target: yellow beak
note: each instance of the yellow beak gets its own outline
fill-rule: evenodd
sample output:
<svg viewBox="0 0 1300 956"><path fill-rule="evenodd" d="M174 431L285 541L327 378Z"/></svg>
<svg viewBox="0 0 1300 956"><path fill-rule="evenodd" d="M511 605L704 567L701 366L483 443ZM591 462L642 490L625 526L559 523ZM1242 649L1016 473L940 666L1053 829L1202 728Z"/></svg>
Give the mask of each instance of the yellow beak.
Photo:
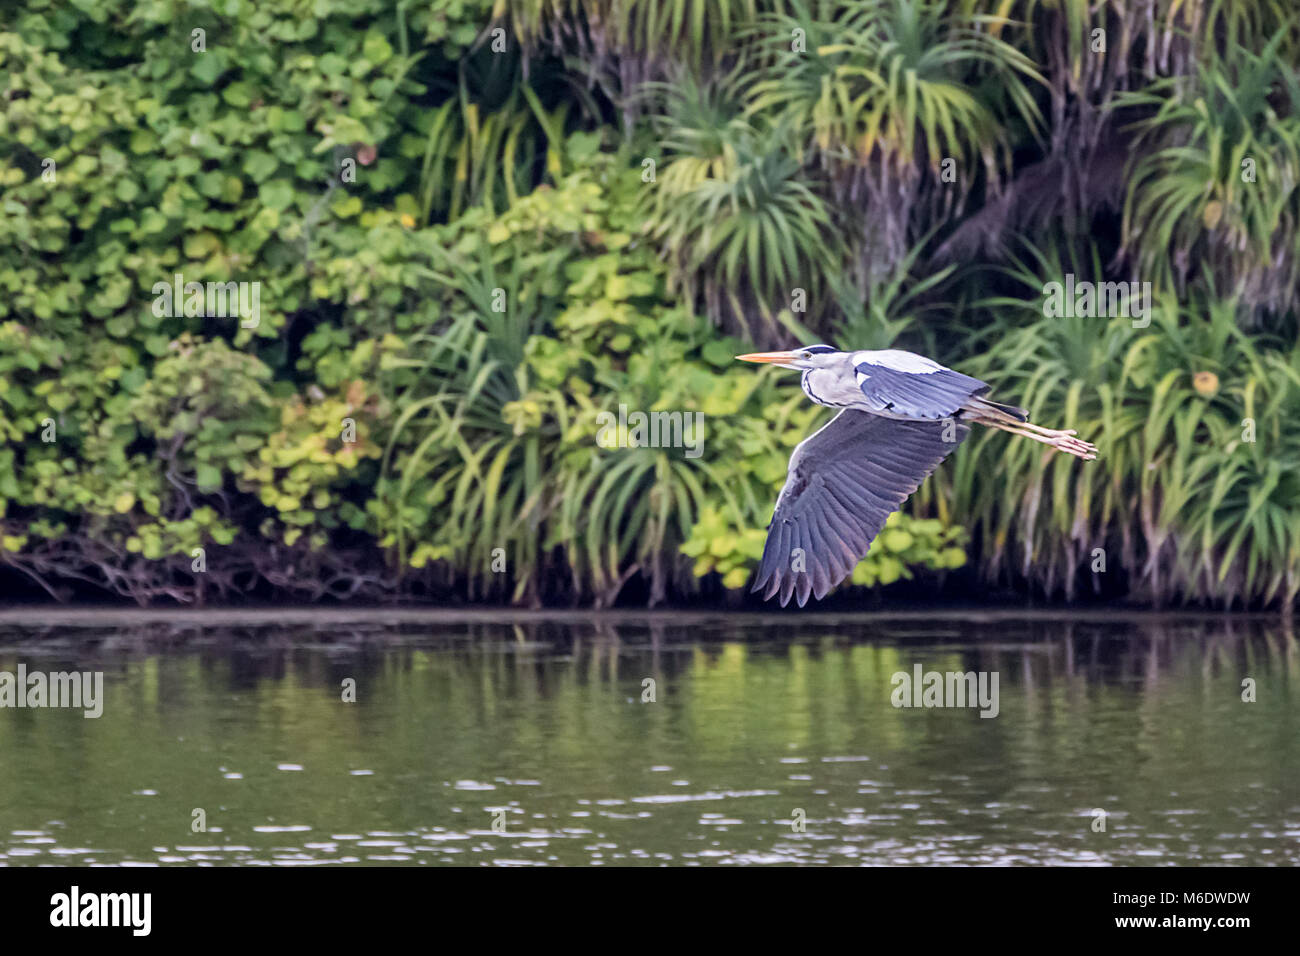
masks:
<svg viewBox="0 0 1300 956"><path fill-rule="evenodd" d="M736 356L737 360L755 363L792 363L796 357L794 353L789 351L774 351L776 352L753 353Z"/></svg>

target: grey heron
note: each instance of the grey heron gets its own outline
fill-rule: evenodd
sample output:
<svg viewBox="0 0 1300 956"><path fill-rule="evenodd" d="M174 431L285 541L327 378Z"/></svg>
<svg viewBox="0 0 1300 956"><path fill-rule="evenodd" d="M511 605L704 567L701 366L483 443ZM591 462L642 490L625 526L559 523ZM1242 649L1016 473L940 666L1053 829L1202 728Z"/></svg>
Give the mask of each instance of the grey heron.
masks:
<svg viewBox="0 0 1300 956"><path fill-rule="evenodd" d="M1029 422L1026 410L986 399L991 386L917 354L896 349L846 352L819 344L793 350L740 355L737 359L802 371L801 389L816 404L842 409L834 419L798 445L790 458L786 480L775 507L753 591L763 590L765 600L779 593L782 607L796 594L801 608L812 594L819 600L854 569L886 522L948 454L969 435L969 422L1000 429L1086 460L1096 459L1096 447L1076 437L1076 431L1048 429Z"/></svg>

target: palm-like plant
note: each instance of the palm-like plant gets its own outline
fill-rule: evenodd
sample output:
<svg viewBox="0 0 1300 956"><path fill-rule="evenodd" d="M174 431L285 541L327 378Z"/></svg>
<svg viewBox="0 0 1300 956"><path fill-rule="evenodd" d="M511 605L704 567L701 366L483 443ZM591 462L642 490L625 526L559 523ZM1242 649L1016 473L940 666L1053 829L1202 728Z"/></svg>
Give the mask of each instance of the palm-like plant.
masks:
<svg viewBox="0 0 1300 956"><path fill-rule="evenodd" d="M889 349L905 331L916 330L923 343L915 346L915 350L929 352L935 351L935 338L926 321L933 313L948 311L950 305L934 300L933 295L957 269L952 265L931 271L916 267L927 244L923 238L903 259L895 273L863 287L847 276L836 277L832 282L840 315L835 324L835 339L843 349Z"/></svg>
<svg viewBox="0 0 1300 956"><path fill-rule="evenodd" d="M523 62L518 55L497 55L484 47L458 65L455 81L447 83L447 98L432 110L419 114L416 127L426 131L419 186L420 211L425 224L438 215L452 221L470 206L480 205L490 212L504 210L540 183L543 176L560 174L561 144L573 103L561 101L548 109L532 84L540 78L526 76ZM589 116L598 111L591 97L580 87L570 87L567 94Z"/></svg>
<svg viewBox="0 0 1300 956"><path fill-rule="evenodd" d="M643 85L679 73L684 66L697 76L708 76L736 53L738 31L753 21L760 8L760 0L501 0L496 13L509 19L513 30L531 52L544 50L565 57L574 71L587 77L589 84L600 87L611 101L621 107L628 123L639 114Z"/></svg>
<svg viewBox="0 0 1300 956"><path fill-rule="evenodd" d="M744 78L738 70L733 70L707 81L686 70L675 74L671 82L646 83L642 88L642 97L650 107L649 119L658 145L670 159L656 175L662 196L677 197L690 192L708 179L724 179L737 163L736 146L753 140L758 134L744 111ZM658 198L655 204L659 209L671 202L671 198Z"/></svg>
<svg viewBox="0 0 1300 956"><path fill-rule="evenodd" d="M893 269L915 241L913 218L919 208L950 213L980 180L994 194L1009 163L1009 145L997 113L1008 112L1035 130L1042 119L1026 81L1042 81L1030 59L998 35L1008 23L1004 16L976 14L970 4L936 0L850 0L844 4L820 5L816 14L797 0L785 11L763 17L750 33L765 55L752 87L748 111L788 122L830 176L839 199L868 206L871 224L863 228L858 262L861 273L873 279Z"/></svg>
<svg viewBox="0 0 1300 956"><path fill-rule="evenodd" d="M1216 56L1197 68L1194 81L1168 79L1117 100L1117 106L1146 106L1155 114L1140 123L1139 152L1132 168L1124 217L1125 249L1150 280L1182 285L1204 265L1219 287L1238 289L1245 304L1276 314L1293 304L1300 266L1300 82L1280 52L1288 34L1279 31L1260 54L1238 49L1231 61Z"/></svg>
<svg viewBox="0 0 1300 956"><path fill-rule="evenodd" d="M1025 298L993 297L981 304L999 317L977 335L988 335L988 351L962 369L986 379L1028 408L1032 419L1055 414L1082 433L1099 435L1100 461L1084 470L989 434L977 437L968 453L953 460L954 508L970 516L982 541L985 574L996 577L1012 574L1069 595L1096 560L1096 548L1110 553L1110 572L1124 568L1131 592L1160 603L1179 598L1219 602L1295 599L1298 572L1293 535L1297 524L1289 498L1298 488L1291 475L1300 460L1300 430L1284 409L1300 399L1297 354L1265 350L1238 327L1236 302L1211 299L1186 307L1167 294L1154 304L1149 328L1136 329L1130 318L1044 317L1039 292L1047 281L1063 281L1066 273L1101 276L1102 258L1094 248L1089 260L1073 260L1052 249L1032 249L1010 271L1030 294Z"/></svg>
<svg viewBox="0 0 1300 956"><path fill-rule="evenodd" d="M545 152L544 125L540 124L528 100L516 89L500 107L484 114L479 105L463 96L450 99L431 112L420 181L420 206L423 221L427 223L437 214L452 221L471 205L482 205L490 211L503 209L536 184L539 155ZM542 116L562 129L567 108L561 105L552 116Z"/></svg>
<svg viewBox="0 0 1300 956"><path fill-rule="evenodd" d="M550 313L538 284L529 277L549 275L556 266L497 262L485 253L477 263L463 262L453 251L437 251L438 270L424 270L424 276L453 295L454 313L445 327L413 337L408 344L417 357L390 360L389 368L401 371L408 384L393 399L400 412L391 429L375 506L384 544L394 548L398 562L420 566L431 560L445 560L465 571L469 590L493 591L495 549L505 549L515 585L514 600L537 591L540 555L537 538L545 500L544 461L567 420L562 401L542 410L530 390L523 364L525 344L531 335L543 327Z"/></svg>
<svg viewBox="0 0 1300 956"><path fill-rule="evenodd" d="M691 302L701 301L714 320L759 342L777 335L779 310L790 307L802 288L812 309L824 310L828 303L822 295L843 254L831 209L814 181L809 183L789 137L780 129L758 130L732 109L723 91L703 85L687 85L672 94L657 122L663 144L671 150L662 180L644 196L649 236L662 245L673 266L674 280Z"/></svg>

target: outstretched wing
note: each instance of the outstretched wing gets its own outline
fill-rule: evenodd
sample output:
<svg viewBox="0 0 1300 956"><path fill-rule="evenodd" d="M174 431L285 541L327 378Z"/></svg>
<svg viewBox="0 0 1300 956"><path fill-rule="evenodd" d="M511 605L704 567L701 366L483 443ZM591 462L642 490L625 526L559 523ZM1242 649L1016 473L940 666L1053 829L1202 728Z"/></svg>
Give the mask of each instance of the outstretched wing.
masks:
<svg viewBox="0 0 1300 956"><path fill-rule="evenodd" d="M848 408L797 447L790 460L787 480L777 501L753 591L765 590L764 600L779 592L783 607L797 591L799 606L806 605L810 592L820 599L853 570L885 523L946 456L969 434L969 427L959 422L918 422L883 418Z"/></svg>

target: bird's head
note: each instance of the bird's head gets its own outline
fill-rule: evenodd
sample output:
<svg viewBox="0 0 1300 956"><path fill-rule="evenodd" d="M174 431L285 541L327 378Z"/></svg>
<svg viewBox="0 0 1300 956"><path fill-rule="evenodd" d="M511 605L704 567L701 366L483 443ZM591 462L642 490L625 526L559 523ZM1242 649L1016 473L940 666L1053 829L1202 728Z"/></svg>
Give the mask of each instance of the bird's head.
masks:
<svg viewBox="0 0 1300 956"><path fill-rule="evenodd" d="M773 364L783 368L799 370L834 367L846 354L826 345L820 343L790 350L748 354L736 356L737 360L756 363Z"/></svg>

